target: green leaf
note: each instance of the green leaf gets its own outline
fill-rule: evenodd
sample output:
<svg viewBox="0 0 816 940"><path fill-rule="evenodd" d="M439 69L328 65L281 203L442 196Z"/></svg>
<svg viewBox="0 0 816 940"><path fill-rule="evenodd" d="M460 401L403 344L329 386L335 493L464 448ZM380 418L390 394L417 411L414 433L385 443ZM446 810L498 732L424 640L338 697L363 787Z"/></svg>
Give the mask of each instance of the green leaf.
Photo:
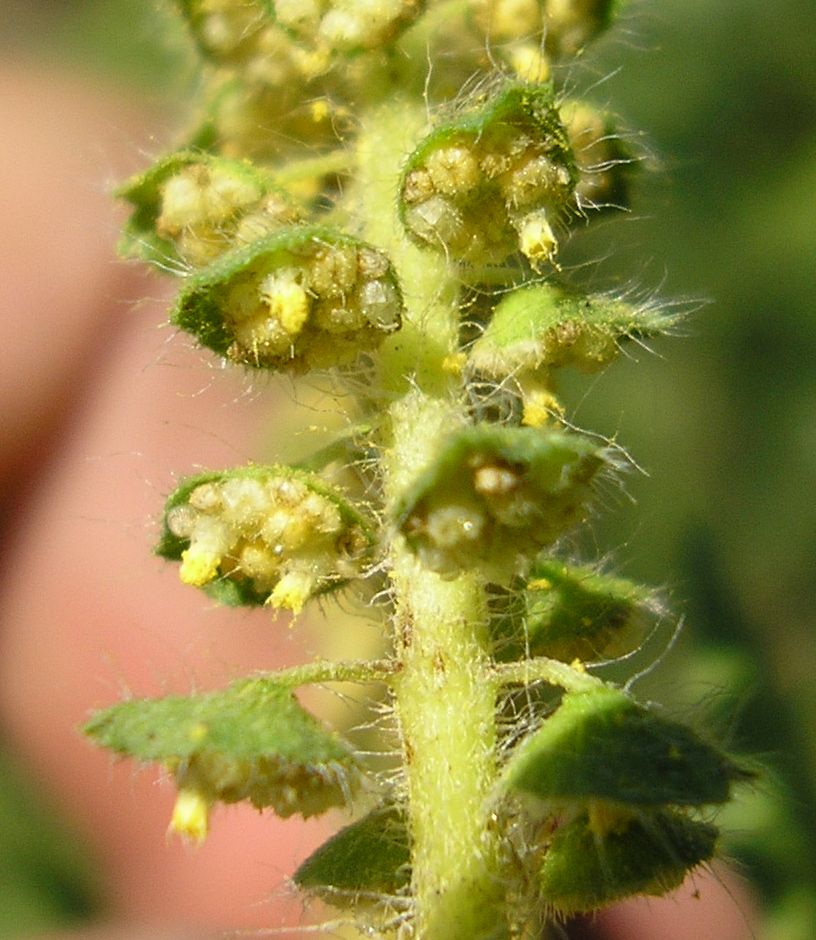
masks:
<svg viewBox="0 0 816 940"><path fill-rule="evenodd" d="M162 533L155 552L163 558L182 562L180 577L186 583L202 587L220 602L230 605L257 605L266 603L298 612L310 597L336 588L360 575L362 565L370 558L374 543L373 526L340 492L324 483L316 474L289 466L253 466L206 472L184 480L166 502Z"/></svg>
<svg viewBox="0 0 816 940"><path fill-rule="evenodd" d="M299 226L266 236L243 248L234 249L188 280L171 315L172 323L193 334L205 346L235 362L257 368L292 371L296 373L352 363L362 351L375 347L389 334L400 328L403 298L387 256L351 236L320 226Z"/></svg>
<svg viewBox="0 0 816 940"><path fill-rule="evenodd" d="M400 218L409 235L421 245L438 249L458 260L474 263L498 263L519 249L534 263L551 258L556 248L552 227L572 204L576 170L565 130L560 120L551 84L509 84L486 101L479 99L475 107L431 132L408 158L400 187Z"/></svg>
<svg viewBox="0 0 816 940"><path fill-rule="evenodd" d="M135 208L124 228L119 250L122 255L139 257L167 270L176 266L179 274L187 267L204 267L235 245L245 244L273 230L299 221L300 213L288 195L274 185L270 176L247 161L233 160L186 149L164 157L145 172L132 178L117 191L117 195L130 203Z"/></svg>
<svg viewBox="0 0 816 940"><path fill-rule="evenodd" d="M679 886L689 872L713 857L718 833L714 826L692 820L678 813L661 811L623 818L608 832L598 832L585 814L558 829L552 839L540 870L540 885L543 901L550 910L562 917L593 911L619 900L639 894L662 895Z"/></svg>
<svg viewBox="0 0 816 940"><path fill-rule="evenodd" d="M603 368L617 357L624 340L645 338L665 333L677 320L648 307L636 307L625 302L599 296L589 296L566 287L547 283L519 289L506 295L497 306L481 337L473 344L468 365L475 372L491 378L502 379L512 374L542 370L568 365L590 372Z"/></svg>
<svg viewBox="0 0 816 940"><path fill-rule="evenodd" d="M289 686L265 678L236 682L223 691L187 697L175 696L151 700L137 699L123 702L95 715L83 729L98 745L139 760L158 762L173 770L179 790L194 791L210 802L217 800L229 803L245 800L260 808L270 806L284 818L297 812L307 817L346 803L359 771L350 747L335 734L327 730L298 704Z"/></svg>
<svg viewBox="0 0 816 940"><path fill-rule="evenodd" d="M396 507L396 519L409 547L416 552L425 566L441 574L451 576L478 566L493 581L501 582L523 568L542 546L550 544L581 518L594 476L610 462L607 453L594 442L580 435L545 429L499 427L479 424L453 433L432 463L408 489Z"/></svg>
<svg viewBox="0 0 816 940"><path fill-rule="evenodd" d="M634 807L719 804L728 800L732 782L749 778L749 773L686 726L667 719L631 699L626 693L606 685L591 690L565 694L558 709L547 719L539 730L525 739L509 760L504 779L507 787L547 801L581 801L599 800Z"/></svg>
<svg viewBox="0 0 816 940"><path fill-rule="evenodd" d="M342 829L314 852L299 868L292 879L299 887L326 897L331 903L356 906L361 895L395 894L410 882L410 855L405 821L400 810L392 805L377 809L353 824Z"/></svg>
<svg viewBox="0 0 816 940"><path fill-rule="evenodd" d="M652 591L629 580L600 573L592 567L566 564L555 559L537 560L525 581L494 598L491 625L498 658L505 662L525 656L544 656L566 662L577 660L590 662L617 657L635 648L644 637L649 621L659 610Z"/></svg>

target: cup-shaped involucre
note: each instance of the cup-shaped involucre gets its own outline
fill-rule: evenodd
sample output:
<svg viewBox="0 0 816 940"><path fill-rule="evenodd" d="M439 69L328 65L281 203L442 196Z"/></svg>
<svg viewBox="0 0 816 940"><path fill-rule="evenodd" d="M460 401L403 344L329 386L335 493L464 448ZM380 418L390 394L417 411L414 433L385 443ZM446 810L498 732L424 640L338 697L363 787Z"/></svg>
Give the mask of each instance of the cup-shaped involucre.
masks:
<svg viewBox="0 0 816 940"><path fill-rule="evenodd" d="M166 503L164 530L156 552L163 557L181 562L180 577L184 583L202 587L224 604L266 604L298 613L309 598L361 575L361 570L372 549L373 535L368 521L341 494L321 482L315 475L285 467L254 466L204 474L185 480Z"/></svg>
<svg viewBox="0 0 816 940"><path fill-rule="evenodd" d="M559 828L552 837L539 874L543 904L548 910L561 917L590 912L625 898L640 894L661 896L679 886L690 871L710 860L715 851L718 833L715 827L675 811L630 813L618 812L599 827L596 814L582 814Z"/></svg>
<svg viewBox="0 0 816 940"><path fill-rule="evenodd" d="M491 625L497 658L505 661L530 656L544 656L570 663L576 660L591 662L617 657L633 650L643 640L649 625L661 611L653 591L629 580L602 573L592 566L567 564L556 559L539 559L533 565L527 577L493 597Z"/></svg>
<svg viewBox="0 0 816 940"><path fill-rule="evenodd" d="M132 179L119 190L119 195L133 205L133 212L125 227L120 245L121 254L144 258L164 270L199 268L207 265L233 247L247 244L272 232L299 222L303 216L300 209L286 193L274 185L269 174L247 162L190 151L182 151L164 158L144 173Z"/></svg>
<svg viewBox="0 0 816 940"><path fill-rule="evenodd" d="M581 435L541 429L476 425L453 434L432 463L407 490L394 511L408 546L415 552L424 566L444 576L453 577L466 570L478 570L497 583L504 582L527 567L542 546L552 543L580 518L591 492L591 481L607 462L603 448Z"/></svg>
<svg viewBox="0 0 816 940"><path fill-rule="evenodd" d="M418 243L444 251L455 260L473 263L499 263L512 253L520 250L534 266L553 259L557 250L556 226L574 206L575 168L567 136L559 117L551 85L511 84L457 119L436 128L409 157L401 184L400 213L407 231Z"/></svg>
<svg viewBox="0 0 816 940"><path fill-rule="evenodd" d="M349 236L322 227L296 226L260 239L244 248L235 249L191 279L179 296L171 321L192 334L205 346L235 362L260 369L286 370L298 373L354 363L360 353L373 348L401 325L402 297L388 258L381 252Z"/></svg>
<svg viewBox="0 0 816 940"><path fill-rule="evenodd" d="M170 829L192 840L200 841L208 834L210 809L214 803L248 801L258 808L270 807L283 818L298 812L306 818L347 803L361 778L361 771L350 745L320 723L297 703L289 686L271 679L240 680L222 691L185 697L175 696L150 700L131 699L96 714L83 730L97 743L118 754L161 764L173 774L179 792Z"/></svg>

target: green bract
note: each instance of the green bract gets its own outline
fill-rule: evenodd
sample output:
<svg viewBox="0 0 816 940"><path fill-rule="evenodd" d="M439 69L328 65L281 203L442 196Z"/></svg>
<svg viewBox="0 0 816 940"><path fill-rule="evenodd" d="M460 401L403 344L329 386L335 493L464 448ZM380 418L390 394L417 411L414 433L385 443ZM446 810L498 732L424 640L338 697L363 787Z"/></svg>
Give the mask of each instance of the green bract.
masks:
<svg viewBox="0 0 816 940"><path fill-rule="evenodd" d="M400 328L402 301L396 278L385 254L349 236L324 227L306 226L290 228L229 252L187 282L171 315L172 323L193 334L205 346L237 363L259 368L300 372L353 363L361 352L376 347L386 335Z"/></svg>
<svg viewBox="0 0 816 940"><path fill-rule="evenodd" d="M206 803L247 801L260 808L270 806L284 818L298 812L306 817L346 803L359 772L351 750L337 735L326 730L298 704L288 686L265 679L240 680L221 692L185 697L173 696L161 699L125 701L97 714L84 729L100 745L120 754L166 765L173 773L180 792L196 792Z"/></svg>
<svg viewBox="0 0 816 940"><path fill-rule="evenodd" d="M511 758L505 773L506 786L546 801L602 801L634 807L674 805L697 806L723 803L728 799L732 782L747 778L748 773L690 729L660 716L613 687L601 686L592 690L565 694L560 705L539 730L525 740Z"/></svg>
<svg viewBox="0 0 816 940"><path fill-rule="evenodd" d="M629 580L600 573L591 566L569 565L554 559L536 561L526 579L495 598L493 606L496 614L492 622L498 657L504 661L528 655L554 658L568 663L577 660L588 662L614 658L632 650L644 637L649 620L658 611L653 592Z"/></svg>
<svg viewBox="0 0 816 940"><path fill-rule="evenodd" d="M417 553L423 565L448 577L473 568L481 569L493 580L500 581L524 567L542 546L552 543L579 519L589 495L591 481L608 462L608 454L594 442L580 435L551 430L477 425L453 433L433 461L406 491L394 514L409 547Z"/></svg>
<svg viewBox="0 0 816 940"><path fill-rule="evenodd" d="M557 247L553 227L571 205L576 180L574 163L550 85L510 85L454 120L434 129L408 158L401 184L400 216L408 232L418 243L445 251L454 259L475 263L500 262L518 249L534 263L551 259Z"/></svg>
<svg viewBox="0 0 816 940"><path fill-rule="evenodd" d="M283 191L273 185L271 176L247 161L232 160L193 151L183 151L163 158L146 172L132 179L118 190L118 194L133 206L134 210L124 229L120 245L121 254L140 257L164 269L172 268L177 262L193 267L204 267L233 246L248 243L276 229L291 225L300 220L301 212Z"/></svg>
<svg viewBox="0 0 816 940"><path fill-rule="evenodd" d="M389 806L375 810L357 822L342 829L313 853L298 869L292 878L297 886L325 897L333 903L343 905L355 903L361 896L375 897L384 894L394 894L407 886L410 880L410 856L405 819L397 808Z"/></svg>
<svg viewBox="0 0 816 940"><path fill-rule="evenodd" d="M372 549L374 537L368 520L341 495L310 472L279 466L250 466L230 470L205 473L184 480L167 501L162 535L155 552L164 558L182 561L180 576L185 583L203 587L220 602L232 605L266 603L298 612L311 596L335 588L350 578L358 577Z"/></svg>
<svg viewBox="0 0 816 940"><path fill-rule="evenodd" d="M584 814L558 829L549 845L540 873L540 886L544 903L560 916L593 911L618 900L638 894L661 895L680 885L690 870L709 860L715 852L717 830L713 826L692 820L676 812L659 811L621 818L610 831L599 833Z"/></svg>
<svg viewBox="0 0 816 940"><path fill-rule="evenodd" d="M638 308L622 301L584 294L547 282L511 292L498 303L490 321L470 352L469 367L480 374L494 378L570 365L589 372L601 369L616 357L623 340L653 336L665 331L675 322L672 318L648 308Z"/></svg>

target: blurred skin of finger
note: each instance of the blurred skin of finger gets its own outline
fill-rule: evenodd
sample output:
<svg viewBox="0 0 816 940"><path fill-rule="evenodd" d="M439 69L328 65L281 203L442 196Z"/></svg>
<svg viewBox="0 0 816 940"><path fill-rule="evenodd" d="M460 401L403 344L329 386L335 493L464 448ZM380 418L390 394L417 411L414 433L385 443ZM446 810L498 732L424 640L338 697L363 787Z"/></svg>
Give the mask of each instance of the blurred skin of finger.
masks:
<svg viewBox="0 0 816 940"><path fill-rule="evenodd" d="M713 871L699 871L692 874L679 889L662 898L638 898L613 907L599 915L594 924L600 940L704 940L753 940L758 936L759 912L756 902L746 885L724 866L717 865Z"/></svg>
<svg viewBox="0 0 816 940"><path fill-rule="evenodd" d="M230 927L277 926L285 916L291 924L300 908L281 886L285 875L322 839L321 824L279 820L242 806L215 811L211 838L196 852L165 836L174 790L128 762L116 765L81 739L77 731L91 708L113 703L125 693L144 697L218 686L239 675L302 660L299 635L264 612L216 611L201 593L178 584L174 568L151 556L156 518L177 474L242 463L257 455L258 428L275 416L273 396L262 388L246 401L247 376L224 372L165 327L168 291L163 285L113 261L113 223L107 186L113 176L127 175L116 166L123 151L132 165L134 152L122 141L139 135L137 119L116 101L101 101L86 87L19 68L0 74L0 126L18 128L17 135L0 137L4 286L0 306L5 358L0 377L0 460L8 506L0 639L0 719L2 731L35 775L83 829L101 862L116 913L135 922Z"/></svg>

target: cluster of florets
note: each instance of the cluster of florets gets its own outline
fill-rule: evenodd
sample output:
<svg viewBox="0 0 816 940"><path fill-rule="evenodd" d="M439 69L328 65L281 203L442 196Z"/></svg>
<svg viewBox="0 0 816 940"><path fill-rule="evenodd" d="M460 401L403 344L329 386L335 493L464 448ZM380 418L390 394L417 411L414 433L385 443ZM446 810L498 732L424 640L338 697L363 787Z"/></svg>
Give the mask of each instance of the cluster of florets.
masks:
<svg viewBox="0 0 816 940"><path fill-rule="evenodd" d="M504 582L515 573L525 569L541 548L552 543L579 519L590 494L591 481L607 462L602 449L579 435L529 428L504 428L478 424L451 436L433 464L416 480L397 509L400 528L408 544L425 567L449 578L476 568L497 582Z"/></svg>
<svg viewBox="0 0 816 940"><path fill-rule="evenodd" d="M519 249L534 265L553 259L558 244L553 226L571 205L575 182L573 161L549 86L511 86L471 114L434 131L409 159L401 188L403 222L412 236L422 243L446 251L453 259L474 263L496 263Z"/></svg>
<svg viewBox="0 0 816 940"><path fill-rule="evenodd" d="M259 368L286 369L298 372L346 364L355 360L363 350L373 348L401 325L402 297L387 257L380 251L329 230L306 226L292 228L254 241L244 249L236 249L190 280L180 295L172 321L197 336L201 342L235 362Z"/></svg>
<svg viewBox="0 0 816 940"><path fill-rule="evenodd" d="M574 56L591 40L608 26L620 0L469 0L476 23L488 38L495 43L527 41L543 35L547 53L555 58Z"/></svg>
<svg viewBox="0 0 816 940"><path fill-rule="evenodd" d="M353 514L339 498L307 476L285 468L250 468L196 478L182 485L169 502L165 517L166 532L158 550L160 554L181 559L180 577L183 582L199 587L212 586L216 595L236 603L265 603L299 612L310 597L360 573L360 565L371 541L362 518Z"/></svg>

